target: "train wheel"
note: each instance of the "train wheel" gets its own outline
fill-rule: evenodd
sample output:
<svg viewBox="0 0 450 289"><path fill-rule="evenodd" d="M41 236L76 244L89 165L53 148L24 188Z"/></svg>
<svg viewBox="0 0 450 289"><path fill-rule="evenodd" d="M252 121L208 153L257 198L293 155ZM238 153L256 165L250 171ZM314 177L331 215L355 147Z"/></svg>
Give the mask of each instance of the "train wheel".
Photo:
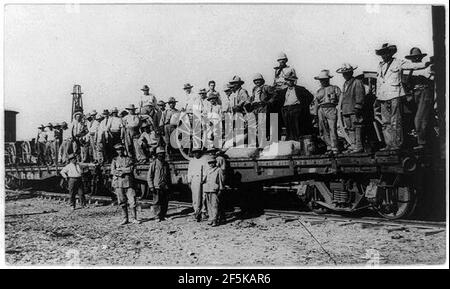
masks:
<svg viewBox="0 0 450 289"><path fill-rule="evenodd" d="M385 218L390 219L395 219L406 218L411 215L414 211L416 207L417 203L417 193L415 189L410 187L396 187L387 189L386 197L382 198L380 203L376 206L376 210L378 214Z"/></svg>

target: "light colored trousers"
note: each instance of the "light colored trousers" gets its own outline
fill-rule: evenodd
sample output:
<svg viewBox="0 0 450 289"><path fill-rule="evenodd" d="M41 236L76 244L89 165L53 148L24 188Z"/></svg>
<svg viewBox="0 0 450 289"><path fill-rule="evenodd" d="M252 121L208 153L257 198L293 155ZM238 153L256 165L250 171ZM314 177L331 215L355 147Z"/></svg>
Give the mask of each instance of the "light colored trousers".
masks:
<svg viewBox="0 0 450 289"><path fill-rule="evenodd" d="M201 180L200 176L194 176L192 179L191 183L192 199L192 204L194 211L194 215L197 216L202 213L203 201L203 196Z"/></svg>

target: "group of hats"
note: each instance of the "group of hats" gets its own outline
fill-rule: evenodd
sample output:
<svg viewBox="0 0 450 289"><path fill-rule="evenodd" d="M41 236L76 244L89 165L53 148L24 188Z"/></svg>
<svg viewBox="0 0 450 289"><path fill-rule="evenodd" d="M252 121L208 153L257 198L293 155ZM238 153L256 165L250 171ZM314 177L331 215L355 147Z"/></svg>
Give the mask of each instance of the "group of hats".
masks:
<svg viewBox="0 0 450 289"><path fill-rule="evenodd" d="M117 151L126 149L125 148L125 146L121 143L114 145L114 149ZM165 149L162 147L157 147L156 152L156 154L163 153L165 153Z"/></svg>
<svg viewBox="0 0 450 289"><path fill-rule="evenodd" d="M55 124L49 123L48 124L44 126L43 124L39 125L38 128L43 129L47 127L51 127L54 128L66 126L68 124L64 121L60 123L53 123Z"/></svg>

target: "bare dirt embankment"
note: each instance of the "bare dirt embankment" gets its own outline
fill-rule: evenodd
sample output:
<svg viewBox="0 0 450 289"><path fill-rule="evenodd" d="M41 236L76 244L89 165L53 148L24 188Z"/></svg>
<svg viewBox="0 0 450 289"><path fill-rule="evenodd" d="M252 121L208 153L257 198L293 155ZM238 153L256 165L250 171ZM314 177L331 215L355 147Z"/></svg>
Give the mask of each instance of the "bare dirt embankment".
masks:
<svg viewBox="0 0 450 289"><path fill-rule="evenodd" d="M151 214L149 209L143 209L139 216L145 220L141 225L132 224L119 227L120 213L118 207L90 205L87 209L72 211L67 203L50 200L37 199L25 193L7 193L5 207L5 253L7 265L60 265L75 264L91 266L96 265L233 265L251 266L274 265L280 266L343 265L357 265L364 266L368 263L393 264L441 264L445 262L445 232L426 236L423 230L414 229L390 231L382 227L365 227L360 224L341 226L335 222L302 223L297 220L287 220L265 216L244 220L231 220L227 224L217 227L210 227L205 222L195 223L191 216L176 216L160 223L149 219ZM169 210L169 215L176 214L175 210ZM317 241L310 235L307 229L313 234Z"/></svg>

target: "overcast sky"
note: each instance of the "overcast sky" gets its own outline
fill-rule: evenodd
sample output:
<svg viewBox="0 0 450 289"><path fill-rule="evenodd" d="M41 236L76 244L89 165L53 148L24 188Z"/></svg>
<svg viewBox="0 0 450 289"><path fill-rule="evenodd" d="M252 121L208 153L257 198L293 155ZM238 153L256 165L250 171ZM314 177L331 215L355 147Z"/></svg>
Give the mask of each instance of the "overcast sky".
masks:
<svg viewBox="0 0 450 289"><path fill-rule="evenodd" d="M244 87L251 91L253 73L260 72L271 84L277 54L282 51L288 55L290 65L296 68L299 78L298 83L313 92L319 84L313 78L322 69L330 69L335 76L331 82L341 86L344 81L335 71L344 61L359 66L357 73L366 70L375 70L379 59L373 51L387 41L398 46L397 56L403 58L412 46L417 46L427 53L432 54L431 6L381 6L377 7L352 5L192 5L81 5L78 9L60 5L7 5L5 12L5 109L18 110L17 140L35 137L38 125L42 123L68 121L70 117L72 86L79 83L84 93L83 98L85 111L109 109L115 106L122 108L131 103L137 104L144 84L148 84L158 99L167 100L171 95L184 102L183 84L190 81L195 91L206 86L209 79L216 80L219 89L232 75L240 75L245 82Z"/></svg>

